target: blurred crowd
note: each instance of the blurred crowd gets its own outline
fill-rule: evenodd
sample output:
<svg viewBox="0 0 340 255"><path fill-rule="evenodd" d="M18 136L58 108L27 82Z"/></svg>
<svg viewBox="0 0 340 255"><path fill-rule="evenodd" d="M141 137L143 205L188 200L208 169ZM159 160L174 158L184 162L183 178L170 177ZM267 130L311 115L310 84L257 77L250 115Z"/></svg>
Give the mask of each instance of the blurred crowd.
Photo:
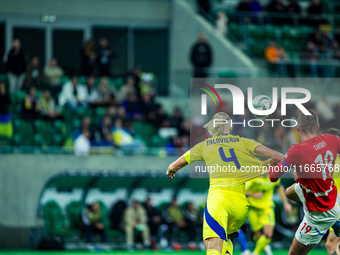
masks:
<svg viewBox="0 0 340 255"><path fill-rule="evenodd" d="M322 16L322 8L321 4L319 0L315 0L311 1L309 5L305 10L302 8L297 0L272 0L264 7L259 0L241 0L238 5L236 9L240 13L239 17L242 22L249 23L258 23L264 14L266 14L266 21L269 23L281 25L294 25L294 18L298 18L300 24L305 25L317 26L321 24L327 24L327 20ZM301 15L304 13L306 15Z"/></svg>
<svg viewBox="0 0 340 255"><path fill-rule="evenodd" d="M196 250L201 244L201 231L203 222L200 209L195 206L191 201L179 207L177 198L173 198L171 202L163 205L157 208L152 205L151 197L142 203L136 200L129 205L123 199L114 204L110 213L110 218L111 226L104 226L100 205L98 201L94 201L82 210L82 221L79 227L85 232L86 242L89 250L95 250L92 239L92 235L97 233L101 236L102 248L109 248L106 243L107 242L106 231L110 229L121 231L125 234L126 246L128 250L132 250L143 247L149 249L156 249L160 248L165 249L183 250L180 241L183 231L189 249Z"/></svg>
<svg viewBox="0 0 340 255"><path fill-rule="evenodd" d="M38 119L46 121L52 121L56 120L67 121L66 112L70 112L72 117L72 112L76 112L82 109L92 109L101 108L105 109L100 119L91 119L91 116L85 116L72 136L75 146L75 154L88 156L91 146L110 146L121 147L128 146L142 148L144 143L135 139L134 122L143 122L149 124L168 139L167 148L175 148L188 147L189 126L182 113L181 109L175 108L171 114L167 113L161 103L156 103L154 86L155 78L153 73L142 72L141 67L135 67L122 78L123 83L120 88L112 84L110 76L110 61L115 55L106 38L101 38L99 42L99 47L96 51L93 40L86 41L83 48L81 76L73 75L69 78L65 79L63 68L59 66L57 58L52 58L46 66L42 67L39 58L34 55L27 64L25 54L22 49L20 40L14 40L11 49L8 53L6 63L8 79L8 87L5 81L0 81L0 114L11 114L11 96L19 91L24 91L25 95L20 103L21 111L21 117L28 122L33 122Z"/></svg>

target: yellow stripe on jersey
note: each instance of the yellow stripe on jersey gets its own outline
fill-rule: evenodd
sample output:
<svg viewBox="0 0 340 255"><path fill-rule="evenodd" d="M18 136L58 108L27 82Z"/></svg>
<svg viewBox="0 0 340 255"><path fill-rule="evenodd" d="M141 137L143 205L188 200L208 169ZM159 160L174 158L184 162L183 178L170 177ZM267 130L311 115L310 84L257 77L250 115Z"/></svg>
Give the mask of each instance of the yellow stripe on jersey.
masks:
<svg viewBox="0 0 340 255"><path fill-rule="evenodd" d="M260 178L253 179L246 183L246 191L253 193L257 193L262 192L263 196L260 198L256 198L249 196L248 199L250 206L259 209L263 209L268 208L274 206L273 200L274 188L280 184L280 180L274 183L270 181L269 177L258 177Z"/></svg>
<svg viewBox="0 0 340 255"><path fill-rule="evenodd" d="M240 137L241 136L227 135L222 136L215 136L205 140L202 142L194 146L190 151L186 152L183 156L190 165L196 161L204 161L209 172L210 180L210 187L230 187L243 184L252 179L261 175L266 172L268 172L270 160L263 162L256 157L254 152L255 148L261 144L253 140ZM214 169L214 172L209 170Z"/></svg>
<svg viewBox="0 0 340 255"><path fill-rule="evenodd" d="M340 173L339 169L340 165L340 157L338 156L335 161L334 170L333 179L334 177L334 183L337 188L339 193L340 193Z"/></svg>

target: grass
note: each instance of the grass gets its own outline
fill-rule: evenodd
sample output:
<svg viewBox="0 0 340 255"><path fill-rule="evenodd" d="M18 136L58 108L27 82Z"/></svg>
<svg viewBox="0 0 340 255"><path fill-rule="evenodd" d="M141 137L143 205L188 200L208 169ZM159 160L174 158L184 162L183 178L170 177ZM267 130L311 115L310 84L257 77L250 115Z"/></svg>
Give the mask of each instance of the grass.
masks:
<svg viewBox="0 0 340 255"><path fill-rule="evenodd" d="M43 251L39 252L33 251L0 251L0 254L9 255L55 255L59 254L66 255L80 255L99 254L103 254L126 255L135 255L139 254L148 255L159 255L168 254L189 255L204 255L205 253L206 252L198 251L138 251L130 252L122 251L100 252L75 251L53 251L49 252ZM321 249L317 249L313 250L308 254L311 255L327 255L325 248ZM273 254L276 255L284 255L288 254L288 250L273 250ZM235 251L233 255L239 255L240 253L239 251Z"/></svg>

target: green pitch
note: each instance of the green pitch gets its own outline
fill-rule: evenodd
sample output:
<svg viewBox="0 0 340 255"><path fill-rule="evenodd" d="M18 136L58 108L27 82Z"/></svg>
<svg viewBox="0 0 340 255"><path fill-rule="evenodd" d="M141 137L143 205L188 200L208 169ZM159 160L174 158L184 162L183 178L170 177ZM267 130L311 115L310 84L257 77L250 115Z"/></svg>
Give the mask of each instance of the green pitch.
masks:
<svg viewBox="0 0 340 255"><path fill-rule="evenodd" d="M9 255L55 255L59 254L66 255L80 255L99 254L103 254L126 255L135 255L139 254L148 255L164 255L168 254L189 255L204 255L205 253L206 252L196 251L138 251L130 252L122 251L100 252L73 252L69 251L61 252L60 251L56 252L42 252L20 251L9 251L1 252L0 250L0 254ZM320 250L321 249L319 249L313 250L308 254L310 255L327 255L327 253L324 249ZM273 254L276 255L284 255L288 254L288 250L273 250ZM239 255L240 253L239 251L235 251L233 255Z"/></svg>

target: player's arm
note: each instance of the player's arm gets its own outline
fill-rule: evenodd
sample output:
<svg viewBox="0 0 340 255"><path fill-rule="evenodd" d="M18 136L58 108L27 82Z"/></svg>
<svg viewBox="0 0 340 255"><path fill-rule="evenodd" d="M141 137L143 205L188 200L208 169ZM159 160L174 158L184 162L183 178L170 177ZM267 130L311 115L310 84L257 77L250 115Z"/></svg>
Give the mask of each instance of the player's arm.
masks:
<svg viewBox="0 0 340 255"><path fill-rule="evenodd" d="M185 153L175 161L169 165L166 174L170 179L174 178L178 170L182 168L188 164L193 163L193 162L203 160L202 155L203 146L203 142L201 142L193 147L193 148Z"/></svg>
<svg viewBox="0 0 340 255"><path fill-rule="evenodd" d="M264 193L262 192L252 192L250 191L252 188L254 182L254 178L253 180L248 181L245 186L246 191L246 195L247 197L260 198L262 197Z"/></svg>
<svg viewBox="0 0 340 255"><path fill-rule="evenodd" d="M261 156L266 157L271 159L271 163L272 165L278 163L284 159L284 155L283 154L273 150L263 145L258 145L254 150L255 154Z"/></svg>
<svg viewBox="0 0 340 255"><path fill-rule="evenodd" d="M166 174L170 179L174 178L177 171L187 165L188 163L184 156L184 155L180 157L175 161L170 164L167 170Z"/></svg>
<svg viewBox="0 0 340 255"><path fill-rule="evenodd" d="M290 203L289 203L285 194L285 191L283 185L282 186L281 184L276 187L276 190L280 197L284 207L285 211L288 213L290 212L292 208Z"/></svg>
<svg viewBox="0 0 340 255"><path fill-rule="evenodd" d="M249 197L257 198L261 198L264 194L263 192L258 192L254 193L252 192L246 191L246 196Z"/></svg>
<svg viewBox="0 0 340 255"><path fill-rule="evenodd" d="M282 159L280 163L270 168L269 175L271 182L275 182L278 181L281 176L288 172L291 167L295 165L296 160L294 159L298 158L298 151L293 145L287 152L286 156Z"/></svg>

